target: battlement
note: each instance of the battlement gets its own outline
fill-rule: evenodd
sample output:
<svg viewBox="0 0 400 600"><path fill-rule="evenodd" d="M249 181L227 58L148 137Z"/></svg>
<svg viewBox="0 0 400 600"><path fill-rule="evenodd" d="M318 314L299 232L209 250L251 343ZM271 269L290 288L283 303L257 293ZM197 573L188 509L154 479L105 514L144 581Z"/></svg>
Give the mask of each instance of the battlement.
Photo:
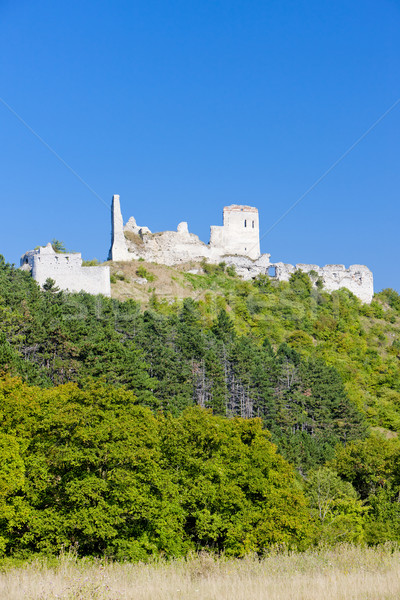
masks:
<svg viewBox="0 0 400 600"><path fill-rule="evenodd" d="M224 207L223 211L224 215L230 213L257 213L258 216L258 209L255 207L253 207L245 205L239 205L233 204L228 206Z"/></svg>
<svg viewBox="0 0 400 600"><path fill-rule="evenodd" d="M111 296L110 277L110 270L108 266L92 266L90 267L82 266L82 258L80 253L56 253L50 243L45 246L26 252L21 258L20 263L21 269L30 271L32 276L42 288L48 278L53 279L58 287L62 290L73 292L85 291L91 294L102 294L106 296Z"/></svg>

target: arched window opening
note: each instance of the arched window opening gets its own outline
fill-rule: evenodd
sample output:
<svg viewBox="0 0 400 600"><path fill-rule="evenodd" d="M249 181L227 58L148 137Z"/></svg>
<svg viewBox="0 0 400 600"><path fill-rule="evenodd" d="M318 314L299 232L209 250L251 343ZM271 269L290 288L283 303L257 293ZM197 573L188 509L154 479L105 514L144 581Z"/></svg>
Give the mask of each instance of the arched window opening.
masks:
<svg viewBox="0 0 400 600"><path fill-rule="evenodd" d="M247 225L247 220L244 220L244 226L246 229Z"/></svg>
<svg viewBox="0 0 400 600"><path fill-rule="evenodd" d="M254 219L252 222L252 227L254 230L255 224Z"/></svg>

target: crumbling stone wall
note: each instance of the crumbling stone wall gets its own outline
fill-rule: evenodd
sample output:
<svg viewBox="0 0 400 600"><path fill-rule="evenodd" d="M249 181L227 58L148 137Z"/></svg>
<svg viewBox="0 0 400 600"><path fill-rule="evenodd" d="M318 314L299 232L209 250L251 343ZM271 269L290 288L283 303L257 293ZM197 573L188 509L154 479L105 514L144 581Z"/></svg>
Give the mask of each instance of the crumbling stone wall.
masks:
<svg viewBox="0 0 400 600"><path fill-rule="evenodd" d="M101 294L107 296L111 296L110 276L110 268L107 266L96 266L86 267L82 266L82 258L80 253L73 253L59 254L55 252L50 243L44 247L40 247L35 250L29 251L21 257L21 268L30 271L34 278L42 287L48 278L53 279L58 287L62 290L67 290L71 292L75 292L84 291L94 295Z"/></svg>
<svg viewBox="0 0 400 600"><path fill-rule="evenodd" d="M335 291L341 288L346 288L360 298L364 303L371 303L374 294L373 283L373 274L365 265L351 265L348 269L343 265L327 265L323 267L311 264L296 264L295 266L279 262L269 265L276 270L275 276L278 281L288 281L290 277L295 271L300 270L308 274L312 272L316 274L316 278L320 278L324 288L328 291Z"/></svg>
<svg viewBox="0 0 400 600"><path fill-rule="evenodd" d="M109 253L109 260L118 261L124 261L129 260L133 257L129 257L127 244L124 233L123 220L120 205L120 199L119 195L114 195L112 199L112 208L111 212L112 220L112 241Z"/></svg>
<svg viewBox="0 0 400 600"><path fill-rule="evenodd" d="M239 205L232 205L223 208L223 226L211 226L210 239L210 246L221 250L223 254L245 256L255 260L259 258L260 254L259 227L259 218L257 208Z"/></svg>
<svg viewBox="0 0 400 600"><path fill-rule="evenodd" d="M187 222L183 222L179 224L176 231L168 231L152 233L148 227L137 225L134 217L130 217L124 228L123 223L119 196L114 194L112 202L112 238L109 259L115 261L123 261L141 258L147 261L170 265L205 259L210 262L217 263L223 260L226 255L243 256L256 261L260 256L258 209L253 207L236 205L223 208L223 226L211 226L210 243L205 245L197 236L189 231Z"/></svg>
<svg viewBox="0 0 400 600"><path fill-rule="evenodd" d="M112 261L125 261L142 258L147 261L171 266L193 261L198 262L204 259L211 263L224 262L235 267L238 274L245 279L252 279L261 274L271 274L271 268L277 281L288 281L292 273L299 269L307 273L314 271L321 280L325 289L331 291L346 287L364 302L371 302L373 295L373 275L367 267L362 265L353 265L346 269L344 265L328 265L324 266L299 264L294 266L279 262L270 264L270 254L261 255L260 250L258 209L249 206L233 205L223 208L223 226L210 226L210 244L206 244L190 231L186 222L179 223L176 231L168 231L152 233L148 227L138 225L132 216L124 227L120 205L119 196L113 196L112 209L112 240L109 257Z"/></svg>

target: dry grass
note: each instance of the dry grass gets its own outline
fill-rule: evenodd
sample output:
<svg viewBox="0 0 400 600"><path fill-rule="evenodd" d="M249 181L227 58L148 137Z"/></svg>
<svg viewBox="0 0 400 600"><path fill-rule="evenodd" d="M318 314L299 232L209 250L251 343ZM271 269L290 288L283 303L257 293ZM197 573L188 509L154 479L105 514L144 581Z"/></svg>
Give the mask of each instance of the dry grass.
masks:
<svg viewBox="0 0 400 600"><path fill-rule="evenodd" d="M193 267L199 268L199 265L194 264L185 264L178 267L171 267L164 265L142 261L133 260L128 262L119 262L107 263L111 269L111 273L124 275L125 280L119 280L112 285L112 297L121 300L132 298L142 303L143 307L147 307L154 290L158 298L169 302L195 296L199 299L203 296L205 292L195 292L193 286L184 278L184 272ZM137 283L138 277L136 272L139 267L144 268L155 277L154 281L143 284L143 282Z"/></svg>
<svg viewBox="0 0 400 600"><path fill-rule="evenodd" d="M386 600L400 598L400 552L389 548L371 549L361 549L348 546L343 546L335 550L322 550L300 554L272 554L261 560L251 557L240 560L217 559L205 554L190 559L171 562L160 562L148 565L77 561L73 555L62 556L54 568L38 562L20 568L12 568L0 574L0 599L5 600L129 600L173 600L177 599L226 600Z"/></svg>

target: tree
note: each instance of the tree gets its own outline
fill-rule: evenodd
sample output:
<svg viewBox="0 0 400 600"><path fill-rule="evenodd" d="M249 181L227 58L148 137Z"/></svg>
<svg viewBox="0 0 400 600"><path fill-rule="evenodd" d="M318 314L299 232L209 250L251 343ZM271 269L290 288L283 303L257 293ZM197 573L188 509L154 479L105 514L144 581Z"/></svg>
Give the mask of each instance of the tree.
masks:
<svg viewBox="0 0 400 600"><path fill-rule="evenodd" d="M331 461L330 466L339 474L342 479L351 483L357 491L362 499L367 499L388 485L394 483L400 486L400 472L398 467L400 460L400 445L397 439L388 440L376 435L363 440L355 440L343 447L337 446L335 458Z"/></svg>
<svg viewBox="0 0 400 600"><path fill-rule="evenodd" d="M310 278L308 274L300 270L296 270L290 277L289 282L291 289L301 298L306 298L310 296L312 289L312 283Z"/></svg>
<svg viewBox="0 0 400 600"><path fill-rule="evenodd" d="M43 285L43 290L47 292L54 293L56 293L60 291L60 289L56 284L55 280L54 280L51 278L47 278L44 284Z"/></svg>
<svg viewBox="0 0 400 600"><path fill-rule="evenodd" d="M235 333L233 321L231 320L226 311L226 310L221 308L218 314L217 319L214 323L211 329L215 336L219 339L226 343L226 342L231 341Z"/></svg>
<svg viewBox="0 0 400 600"><path fill-rule="evenodd" d="M53 238L52 242L51 242L53 250L57 253L59 253L63 254L68 253L68 251L65 246L64 242L61 241L57 239Z"/></svg>
<svg viewBox="0 0 400 600"><path fill-rule="evenodd" d="M242 556L249 552L261 553L270 546L279 543L301 547L306 544L310 533L310 525L305 500L296 482L292 468L277 453L259 419L248 420L238 419L229 420L213 416L208 412L198 408L187 409L177 420L167 417L161 429L163 433L163 453L180 491L182 504L186 517L184 526L186 534L194 542L197 549L204 548L225 552L229 555Z"/></svg>
<svg viewBox="0 0 400 600"><path fill-rule="evenodd" d="M334 544L340 542L360 543L364 541L365 535L366 514L368 510L358 498L355 490L351 484L342 480L333 470L327 467L322 467L311 472L307 478L306 485L306 492L309 499L312 514L317 524L316 541Z"/></svg>
<svg viewBox="0 0 400 600"><path fill-rule="evenodd" d="M136 406L134 396L125 390L97 385L88 385L85 391L72 384L50 389L43 395L40 416L32 432L26 459L26 498L29 508L29 520L16 526L9 525L12 546L26 552L39 551L56 554L63 546L77 545L81 555L107 555L117 558L144 559L150 554L180 555L185 549L181 525L183 519L177 490L171 481L170 474L162 467L157 420L147 408Z"/></svg>

